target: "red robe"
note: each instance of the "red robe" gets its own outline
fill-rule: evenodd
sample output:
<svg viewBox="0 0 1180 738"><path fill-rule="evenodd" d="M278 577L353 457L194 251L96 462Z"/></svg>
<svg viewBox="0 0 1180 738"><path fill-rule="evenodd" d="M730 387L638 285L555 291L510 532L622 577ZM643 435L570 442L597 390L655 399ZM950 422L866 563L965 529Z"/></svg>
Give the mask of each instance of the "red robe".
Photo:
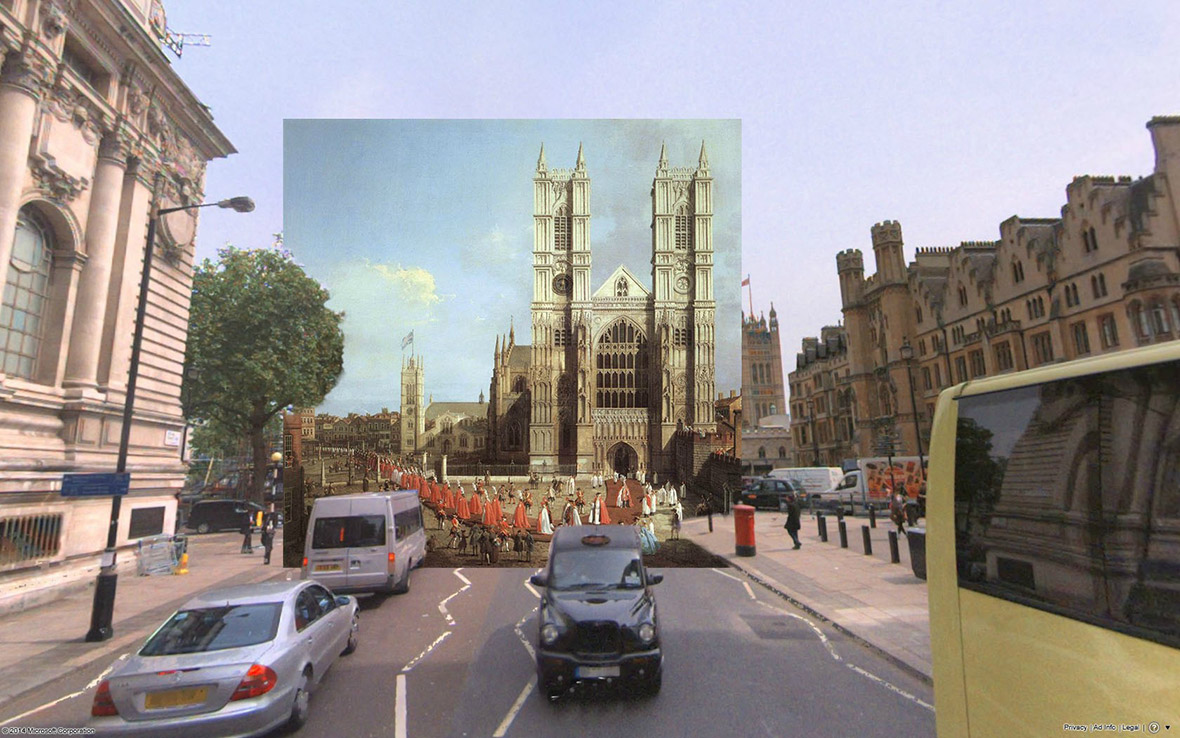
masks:
<svg viewBox="0 0 1180 738"><path fill-rule="evenodd" d="M465 520L471 516L471 512L466 499L462 494L457 494L457 515L461 520Z"/></svg>
<svg viewBox="0 0 1180 738"><path fill-rule="evenodd" d="M477 493L473 495L470 501L470 512L472 517L482 517L484 510L484 506L480 497Z"/></svg>
<svg viewBox="0 0 1180 738"><path fill-rule="evenodd" d="M599 506L600 516L600 524L606 525L611 523L605 500L601 498L596 502Z"/></svg>
<svg viewBox="0 0 1180 738"><path fill-rule="evenodd" d="M514 513L514 523L515 527L523 529L531 528L531 524L529 520L523 503L518 503Z"/></svg>
<svg viewBox="0 0 1180 738"><path fill-rule="evenodd" d="M443 504L446 509L455 509L456 507L454 499L454 493L447 484L443 490L443 497L444 495Z"/></svg>

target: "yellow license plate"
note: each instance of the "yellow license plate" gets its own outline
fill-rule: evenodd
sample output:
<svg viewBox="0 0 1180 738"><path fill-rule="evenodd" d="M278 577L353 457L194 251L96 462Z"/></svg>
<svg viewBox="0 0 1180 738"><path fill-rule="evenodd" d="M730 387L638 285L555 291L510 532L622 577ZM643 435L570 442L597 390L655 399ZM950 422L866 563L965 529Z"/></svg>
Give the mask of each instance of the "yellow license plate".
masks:
<svg viewBox="0 0 1180 738"><path fill-rule="evenodd" d="M153 709L174 708L202 703L207 699L208 687L195 687L148 693L145 697L145 709Z"/></svg>
<svg viewBox="0 0 1180 738"><path fill-rule="evenodd" d="M313 571L320 572L337 572L341 571L341 564L316 564Z"/></svg>

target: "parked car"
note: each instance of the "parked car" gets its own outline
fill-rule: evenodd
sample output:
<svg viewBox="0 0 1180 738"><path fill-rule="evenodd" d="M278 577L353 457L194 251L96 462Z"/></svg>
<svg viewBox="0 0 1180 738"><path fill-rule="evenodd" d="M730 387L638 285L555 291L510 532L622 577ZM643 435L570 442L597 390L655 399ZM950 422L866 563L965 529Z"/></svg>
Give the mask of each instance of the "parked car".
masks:
<svg viewBox="0 0 1180 738"><path fill-rule="evenodd" d="M224 530L241 530L244 515L249 512L256 524L258 513L265 513L264 508L256 503L242 500L201 500L194 503L184 526L200 533L214 532Z"/></svg>
<svg viewBox="0 0 1180 738"><path fill-rule="evenodd" d="M302 566L302 577L316 577L339 592L368 592L403 593L409 590L411 570L425 561L426 543L419 494L414 491L387 491L316 498L308 524Z"/></svg>
<svg viewBox="0 0 1180 738"><path fill-rule="evenodd" d="M787 494L793 494L797 495L801 503L805 500L806 495L799 483L791 479L779 479L764 477L748 485L741 493L741 501L756 508L769 508L783 511L787 509Z"/></svg>
<svg viewBox="0 0 1180 738"><path fill-rule="evenodd" d="M532 576L529 582L544 589L539 609L539 646L536 656L539 689L552 701L557 700L575 683L588 681L632 686L649 694L656 694L661 687L663 654L661 650L655 600L650 586L663 580L663 575L645 570L639 535L632 526L583 526L560 526L553 535L546 571Z"/></svg>
<svg viewBox="0 0 1180 738"><path fill-rule="evenodd" d="M359 624L356 598L335 595L318 582L295 580L209 590L187 602L159 628L136 654L116 663L109 677L100 682L94 695L90 725L98 735L200 738L207 736L258 736L286 723L295 729L306 722L310 707L309 695L320 684L336 657L356 650Z"/></svg>

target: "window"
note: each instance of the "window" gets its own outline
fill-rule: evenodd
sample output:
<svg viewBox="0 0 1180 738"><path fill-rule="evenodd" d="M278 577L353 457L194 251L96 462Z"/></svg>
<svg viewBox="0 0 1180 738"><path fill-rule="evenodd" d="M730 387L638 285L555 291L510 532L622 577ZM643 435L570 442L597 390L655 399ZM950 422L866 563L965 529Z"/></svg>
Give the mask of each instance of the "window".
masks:
<svg viewBox="0 0 1180 738"><path fill-rule="evenodd" d="M930 391L932 388L931 372L930 367L923 367L922 374L923 372L923 382L925 390Z"/></svg>
<svg viewBox="0 0 1180 738"><path fill-rule="evenodd" d="M298 594L295 604L295 623L297 630L302 631L320 617L321 613L318 601L309 589L305 589Z"/></svg>
<svg viewBox="0 0 1180 738"><path fill-rule="evenodd" d="M1154 334L1158 336L1163 336L1170 333L1167 311L1161 303L1157 303L1151 306L1150 315L1150 321Z"/></svg>
<svg viewBox="0 0 1180 738"><path fill-rule="evenodd" d="M595 360L596 366L597 406L601 408L648 408L648 354L646 337L629 321L620 319L607 328L599 340ZM672 418L671 397L664 395L663 408L665 417ZM671 382L666 377L664 385Z"/></svg>
<svg viewBox="0 0 1180 738"><path fill-rule="evenodd" d="M348 548L376 546L384 546L386 542L386 519L384 515L322 517L315 520L312 536L312 549Z"/></svg>
<svg viewBox="0 0 1180 738"><path fill-rule="evenodd" d="M615 287L615 297L624 297L628 296L629 286L626 278L620 277L617 281Z"/></svg>
<svg viewBox="0 0 1180 738"><path fill-rule="evenodd" d="M1099 326L1102 346L1104 350L1119 346L1119 342L1116 322L1113 314L1106 314L1099 317Z"/></svg>
<svg viewBox="0 0 1180 738"><path fill-rule="evenodd" d="M968 302L968 294L966 289L964 286L960 285L958 289L959 302L960 306L967 306Z"/></svg>
<svg viewBox="0 0 1180 738"><path fill-rule="evenodd" d="M962 382L967 381L968 377L967 365L966 358L962 356L955 357L955 367L957 379L958 382Z"/></svg>
<svg viewBox="0 0 1180 738"><path fill-rule="evenodd" d="M787 458L787 449L783 446L778 447L778 454L779 458Z"/></svg>
<svg viewBox="0 0 1180 738"><path fill-rule="evenodd" d="M916 321L919 325L923 320L923 316L922 311L920 306L915 308L916 312Z"/></svg>
<svg viewBox="0 0 1180 738"><path fill-rule="evenodd" d="M1161 483L1174 486L1180 457L1170 434L1180 421L1180 363L1169 362L962 398L958 402L954 501L958 583L963 588L1174 647L1180 646L1180 617L1169 573L1180 569L1178 550L1157 545L1168 522L1180 515L1180 496L1158 497ZM1110 555L1121 540L1139 540L1150 545L1120 549L1118 566L1112 566Z"/></svg>
<svg viewBox="0 0 1180 738"><path fill-rule="evenodd" d="M62 514L7 516L0 519L0 567L25 562L48 559L59 554L61 544Z"/></svg>
<svg viewBox="0 0 1180 738"><path fill-rule="evenodd" d="M524 376L518 376L513 380L512 391L514 393L521 393L525 391L526 387L526 382Z"/></svg>
<svg viewBox="0 0 1180 738"><path fill-rule="evenodd" d="M676 211L674 219L674 246L676 250L687 250L691 241L691 228L690 219L687 206L682 204Z"/></svg>
<svg viewBox="0 0 1180 738"><path fill-rule="evenodd" d="M765 459L766 457L766 453L765 448L760 446L758 449L758 458L761 459Z"/></svg>
<svg viewBox="0 0 1180 738"><path fill-rule="evenodd" d="M919 356L924 356L927 352L926 347L926 343L925 339L920 339L918 344L919 350Z"/></svg>
<svg viewBox="0 0 1180 738"><path fill-rule="evenodd" d="M996 345L995 351L997 370L1004 371L1012 369L1014 365L1010 344L1006 341Z"/></svg>
<svg viewBox="0 0 1180 738"><path fill-rule="evenodd" d="M1022 262L1018 261L1015 261L1012 266L1013 282L1018 284L1024 280L1024 272Z"/></svg>
<svg viewBox="0 0 1180 738"><path fill-rule="evenodd" d="M0 372L28 379L34 378L42 340L44 314L47 306L51 281L52 253L55 246L51 229L42 217L27 206L19 211L15 237L0 309Z"/></svg>
<svg viewBox="0 0 1180 738"><path fill-rule="evenodd" d="M937 388L941 388L943 385L941 374L941 369L940 365L936 364L934 366L934 383Z"/></svg>
<svg viewBox="0 0 1180 738"><path fill-rule="evenodd" d="M1033 346L1035 359L1038 365L1047 363L1053 360L1054 356L1051 335L1047 331L1032 336L1031 339Z"/></svg>
<svg viewBox="0 0 1180 738"><path fill-rule="evenodd" d="M1104 274L1099 273L1097 280L1099 297L1104 297L1108 294L1105 282Z"/></svg>
<svg viewBox="0 0 1180 738"><path fill-rule="evenodd" d="M557 209L554 221L554 249L560 251L567 251L570 247L570 220L567 207L563 205Z"/></svg>
<svg viewBox="0 0 1180 738"><path fill-rule="evenodd" d="M986 368L983 351L978 349L970 352L971 377L974 378L986 375Z"/></svg>
<svg viewBox="0 0 1180 738"><path fill-rule="evenodd" d="M1072 328L1075 351L1077 355L1085 355L1091 353L1087 327L1084 321L1073 324Z"/></svg>
<svg viewBox="0 0 1180 738"><path fill-rule="evenodd" d="M420 505L394 514L395 540L403 540L417 531L423 528Z"/></svg>

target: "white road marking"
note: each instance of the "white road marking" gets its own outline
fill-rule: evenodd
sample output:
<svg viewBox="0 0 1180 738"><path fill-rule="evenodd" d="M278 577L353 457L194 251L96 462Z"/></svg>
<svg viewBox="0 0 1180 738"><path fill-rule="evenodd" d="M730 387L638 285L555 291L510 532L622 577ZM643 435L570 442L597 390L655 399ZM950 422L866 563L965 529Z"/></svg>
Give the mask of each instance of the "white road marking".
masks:
<svg viewBox="0 0 1180 738"><path fill-rule="evenodd" d="M129 654L122 654L115 661L84 687L80 690L63 696L18 715L0 723L0 727L13 723L38 712L58 704L64 701L84 694L97 687L100 682L114 669L114 667L127 658Z"/></svg>
<svg viewBox="0 0 1180 738"><path fill-rule="evenodd" d="M453 633L448 630L440 636L421 653L404 666L401 671L403 674L409 672L420 661L428 655L443 641Z"/></svg>
<svg viewBox="0 0 1180 738"><path fill-rule="evenodd" d="M836 651L834 646L818 626L810 619L801 615L783 610L769 603L754 599L761 605L779 614L799 620L807 624L816 635L834 660L841 663L855 672L875 682L881 686L910 701L932 712L936 711L933 706L910 693L858 666L844 660ZM733 580L741 581L747 590L753 596L749 583L718 569L711 570Z"/></svg>
<svg viewBox="0 0 1180 738"><path fill-rule="evenodd" d="M406 678L404 674L398 674L396 678L395 699L395 738L406 738L407 734L407 708L406 685Z"/></svg>
<svg viewBox="0 0 1180 738"><path fill-rule="evenodd" d="M529 654L530 658L535 660L536 656L535 650L529 640L524 634L522 628L524 624L537 610L539 606L536 606L515 623L514 629L519 639L526 650Z"/></svg>
<svg viewBox="0 0 1180 738"><path fill-rule="evenodd" d="M743 581L742 583L747 592L752 600L756 600L757 599L755 595L748 582Z"/></svg>
<svg viewBox="0 0 1180 738"><path fill-rule="evenodd" d="M464 576L460 572L462 568L456 568L453 572L459 579L465 582L464 586L441 601L438 606L438 610L445 618L449 625L454 625L455 621L453 617L447 609L446 604L449 600L467 590L471 587L471 582Z"/></svg>
<svg viewBox="0 0 1180 738"><path fill-rule="evenodd" d="M533 680L530 679L522 690L518 697L501 723L493 734L493 738L503 738L514 719L535 686Z"/></svg>
<svg viewBox="0 0 1180 738"><path fill-rule="evenodd" d="M538 591L532 586L530 582L526 580L524 583L524 587L530 591L533 595L539 599L540 595Z"/></svg>

